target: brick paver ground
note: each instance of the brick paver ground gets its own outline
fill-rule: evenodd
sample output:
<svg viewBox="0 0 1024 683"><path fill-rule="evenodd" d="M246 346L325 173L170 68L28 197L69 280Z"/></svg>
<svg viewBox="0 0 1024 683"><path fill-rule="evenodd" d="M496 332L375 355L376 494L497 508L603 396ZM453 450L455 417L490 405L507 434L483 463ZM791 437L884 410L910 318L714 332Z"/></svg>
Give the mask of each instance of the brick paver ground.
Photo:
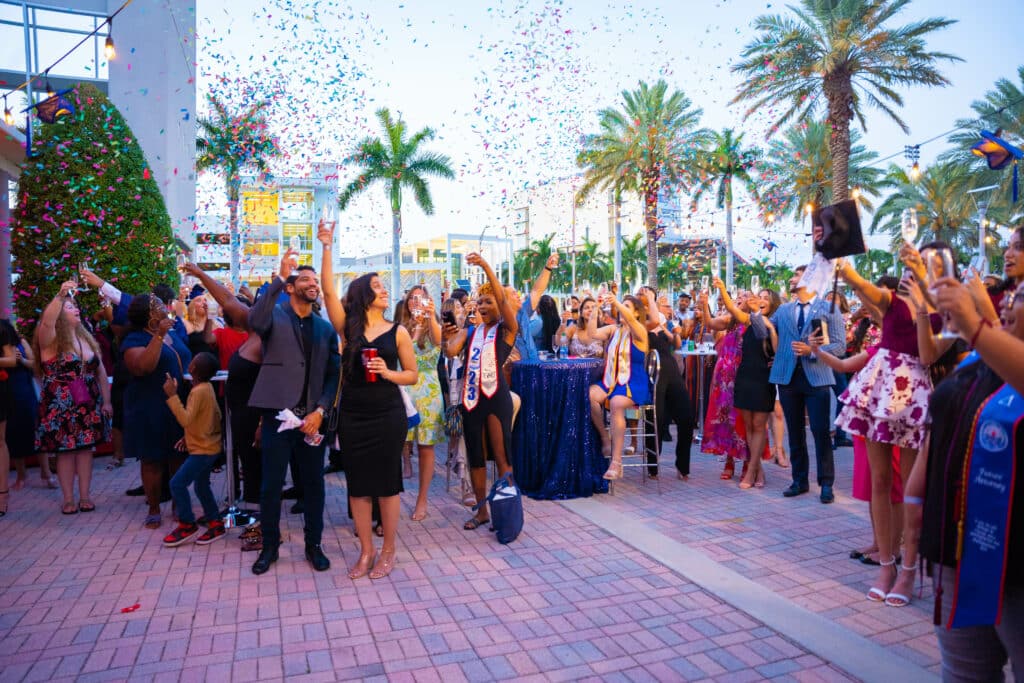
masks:
<svg viewBox="0 0 1024 683"><path fill-rule="evenodd" d="M143 530L144 504L122 493L139 482L135 465L107 470L108 458L96 460L93 488L96 513L61 516L58 492L41 488L36 478L27 490L12 492L10 511L0 524L0 681L209 680L268 680L321 681L362 679L472 681L514 678L530 680L850 680L857 672L842 672L775 631L557 503L527 500L525 533L511 546L501 546L483 529L470 533L460 528L468 513L444 488L443 474L435 478L429 516L422 524L409 521L415 485L409 481L403 504L397 568L387 580L349 580L344 568L359 555L344 503L344 478L329 474L325 548L334 565L329 572L315 574L302 557L301 517L285 514L286 540L279 562L262 578L248 572L255 553L240 553L237 533L208 547L161 548L160 538L171 529L168 503L161 531ZM651 530L699 551L809 610L825 613L846 628L935 671L938 658L924 600L904 610L882 608L863 599L872 571L846 558L846 551L869 537L866 505L849 501L850 454L840 454L837 504L825 507L810 496L785 501L779 493L789 481L785 472L770 464L767 489L744 491L718 479L718 460L695 454L692 480L678 482L670 466L664 470L661 496L650 483L641 489L636 469L601 504L649 522Z"/></svg>

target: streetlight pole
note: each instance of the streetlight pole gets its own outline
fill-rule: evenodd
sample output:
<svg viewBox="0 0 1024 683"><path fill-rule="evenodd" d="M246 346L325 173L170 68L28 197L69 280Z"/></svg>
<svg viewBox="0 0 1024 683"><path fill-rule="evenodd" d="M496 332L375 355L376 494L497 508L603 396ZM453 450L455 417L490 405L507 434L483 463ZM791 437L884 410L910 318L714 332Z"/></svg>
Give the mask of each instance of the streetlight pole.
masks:
<svg viewBox="0 0 1024 683"><path fill-rule="evenodd" d="M985 248L986 232L986 222L987 208L989 203L987 199L974 199L975 204L978 212L978 220L979 240L977 260L978 260L978 266L983 276L989 274L989 266ZM1000 187L996 184L968 190L967 194L972 195L972 199L977 194L997 189Z"/></svg>

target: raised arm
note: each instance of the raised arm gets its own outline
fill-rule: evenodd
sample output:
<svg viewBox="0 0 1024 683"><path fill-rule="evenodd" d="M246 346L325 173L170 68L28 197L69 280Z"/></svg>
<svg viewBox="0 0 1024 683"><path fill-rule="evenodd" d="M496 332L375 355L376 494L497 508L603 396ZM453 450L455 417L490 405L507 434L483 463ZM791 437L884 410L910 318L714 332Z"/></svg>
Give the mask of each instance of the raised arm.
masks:
<svg viewBox="0 0 1024 683"><path fill-rule="evenodd" d="M645 325L640 322L631 311L624 306L613 294L607 294L606 299L618 313L620 317L628 326L633 337L634 342L642 351L646 352L648 348L648 332Z"/></svg>
<svg viewBox="0 0 1024 683"><path fill-rule="evenodd" d="M224 314L234 321L243 321L247 322L250 308L241 302L222 284L208 275L194 263L188 263L182 268L185 273L197 278L207 292L211 295L221 308Z"/></svg>
<svg viewBox="0 0 1024 683"><path fill-rule="evenodd" d="M861 277L847 260L842 258L839 269L839 276L851 286L856 294L863 302L872 306L884 315L891 301L891 292L879 287Z"/></svg>
<svg viewBox="0 0 1024 683"><path fill-rule="evenodd" d="M333 271L334 224L328 225L322 219L319 224L317 237L322 246L321 273L321 288L328 317L336 332L340 335L344 334L345 316L344 308L341 304L339 294L335 286Z"/></svg>
<svg viewBox="0 0 1024 683"><path fill-rule="evenodd" d="M62 284L58 293L45 308L40 319L37 330L40 349L49 349L56 341L55 325L69 292L73 291L77 286L74 281L69 280Z"/></svg>
<svg viewBox="0 0 1024 683"><path fill-rule="evenodd" d="M285 281L290 275L294 266L291 259L295 252L289 248L282 259L278 276L273 279L261 297L251 308L248 315L248 323L251 331L263 337L269 335L272 327L273 311L277 304L277 299L279 294L285 286Z"/></svg>
<svg viewBox="0 0 1024 683"><path fill-rule="evenodd" d="M530 293L530 306L531 310L536 310L541 296L545 293L549 285L553 270L559 265L559 254L556 252L549 256L544 267L534 280L533 286Z"/></svg>
<svg viewBox="0 0 1024 683"><path fill-rule="evenodd" d="M504 326L507 332L507 340L512 343L518 331L517 312L513 307L507 296L505 291L493 269L480 255L475 252L467 255L467 263L482 267L493 290L497 306L502 316Z"/></svg>
<svg viewBox="0 0 1024 683"><path fill-rule="evenodd" d="M732 315L720 316L716 318L711 315L708 300L708 296L706 292L701 292L698 298L698 303L702 308L702 316L705 323L705 328L714 331L723 331L727 329L732 321Z"/></svg>
<svg viewBox="0 0 1024 683"><path fill-rule="evenodd" d="M808 341L813 354L818 360L828 367L835 371L843 373L853 373L858 371L866 365L869 355L865 352L861 352L853 356L846 358L839 358L828 351L826 346L822 346L822 337L811 337Z"/></svg>
<svg viewBox="0 0 1024 683"><path fill-rule="evenodd" d="M732 317L737 322L741 324L746 324L750 322L750 317L749 313L742 311L735 303L732 299L727 290L724 283L721 279L717 277L713 279L713 285L718 289L724 305Z"/></svg>

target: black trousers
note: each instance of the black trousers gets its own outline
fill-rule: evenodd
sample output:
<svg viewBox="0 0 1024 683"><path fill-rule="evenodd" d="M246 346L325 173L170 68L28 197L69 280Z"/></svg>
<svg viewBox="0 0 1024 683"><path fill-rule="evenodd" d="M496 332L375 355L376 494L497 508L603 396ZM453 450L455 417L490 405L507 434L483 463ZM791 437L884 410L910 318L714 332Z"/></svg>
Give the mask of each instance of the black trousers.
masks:
<svg viewBox="0 0 1024 683"><path fill-rule="evenodd" d="M675 465L680 474L688 476L690 469L690 453L692 446L695 425L693 407L684 382L681 377L677 379L668 378L664 381L660 381L656 387L657 437L647 434L647 448L655 451L660 456L665 438L672 423L677 426L676 455ZM657 475L658 469L655 457L648 454L649 474Z"/></svg>
<svg viewBox="0 0 1024 683"><path fill-rule="evenodd" d="M241 465L243 485L243 502L256 505L260 503L260 496L263 474L262 457L259 449L254 444L255 435L259 424L260 415L259 411L244 405L229 405L229 415L232 433L232 445L236 466Z"/></svg>
<svg viewBox="0 0 1024 683"><path fill-rule="evenodd" d="M304 494L304 523L305 541L307 545L320 544L323 530L324 499L325 495L323 467L325 444L314 447L304 443L305 434L296 429L278 432L277 410L262 410L263 425L262 432L263 479L261 495L261 524L265 547L275 547L280 544L281 494L285 479L286 470L293 453L298 463L298 472Z"/></svg>
<svg viewBox="0 0 1024 683"><path fill-rule="evenodd" d="M789 384L779 386L779 394L789 435L790 454L793 483L807 488L809 479L809 463L804 414L808 416L815 447L818 484L822 486L832 486L834 482L834 467L833 452L830 434L830 402L831 386L814 387L810 385L799 361Z"/></svg>

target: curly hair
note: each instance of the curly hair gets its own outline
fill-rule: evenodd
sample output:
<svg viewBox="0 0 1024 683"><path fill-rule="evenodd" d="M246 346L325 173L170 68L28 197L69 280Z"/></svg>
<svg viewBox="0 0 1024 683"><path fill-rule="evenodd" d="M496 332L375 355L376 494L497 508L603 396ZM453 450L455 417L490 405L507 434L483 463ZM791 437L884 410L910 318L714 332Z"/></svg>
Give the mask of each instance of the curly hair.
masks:
<svg viewBox="0 0 1024 683"><path fill-rule="evenodd" d="M485 282L477 288L477 297L486 296L494 296L495 294L494 290L490 283L491 282Z"/></svg>

